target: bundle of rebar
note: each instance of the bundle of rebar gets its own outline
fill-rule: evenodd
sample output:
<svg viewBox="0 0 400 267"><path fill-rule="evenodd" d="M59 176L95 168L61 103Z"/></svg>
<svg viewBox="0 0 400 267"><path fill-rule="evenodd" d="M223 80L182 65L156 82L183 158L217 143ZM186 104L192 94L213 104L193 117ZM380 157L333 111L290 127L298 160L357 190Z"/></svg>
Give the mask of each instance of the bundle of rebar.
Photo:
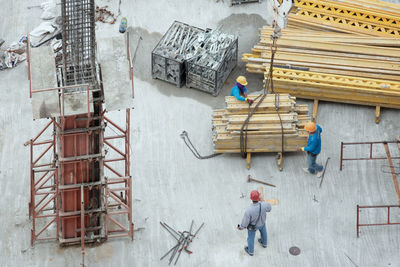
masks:
<svg viewBox="0 0 400 267"><path fill-rule="evenodd" d="M197 235L201 229L204 225L204 221L197 230L193 233L192 232L193 230L194 220L192 220L189 231L182 231L184 232L174 230L174 229L164 222L160 222L161 226L171 234L177 242L178 243L174 246L163 255L160 259L161 260L162 260L170 254L171 254L169 260L169 266L173 261L175 258L174 266L178 261L182 251L186 252L189 255L193 253L189 248L190 244Z"/></svg>
<svg viewBox="0 0 400 267"><path fill-rule="evenodd" d="M295 2L297 8L289 17L289 27L282 30L282 36L278 41L278 50L275 55L273 72L274 92L279 93L287 93L302 98L375 106L379 107L400 108L400 44L400 5L391 4L379 1L361 0L350 1L346 0L339 1L299 0ZM260 41L254 47L251 54L243 54L242 60L247 62L246 67L249 72L263 74L266 82L271 56L270 46L272 42L270 36L274 30L269 26L265 26L260 31Z"/></svg>
<svg viewBox="0 0 400 267"><path fill-rule="evenodd" d="M247 131L247 152L280 152L282 148L282 130L284 134L284 151L296 151L298 148L306 145L308 136L304 129L305 124L311 120L308 115L308 105L296 105L295 98L287 94L279 94L279 99L275 106L275 94L268 94L259 105L255 113L251 118L248 124ZM248 116L249 106L246 102L237 100L235 97L225 96L226 109L220 109L214 110L213 117L213 134L214 148L216 153L236 153L241 152L240 147L240 134L242 125ZM254 106L258 103L257 95L249 95L249 99L255 99ZM280 119L277 113L276 106L279 106Z"/></svg>
<svg viewBox="0 0 400 267"><path fill-rule="evenodd" d="M66 0L62 0L62 13L63 27L62 31L63 51L63 79L64 85L89 84L91 85L92 89L98 88L98 84L96 66L96 54L95 47L96 43L95 34L95 7L94 0L84 0L80 1Z"/></svg>

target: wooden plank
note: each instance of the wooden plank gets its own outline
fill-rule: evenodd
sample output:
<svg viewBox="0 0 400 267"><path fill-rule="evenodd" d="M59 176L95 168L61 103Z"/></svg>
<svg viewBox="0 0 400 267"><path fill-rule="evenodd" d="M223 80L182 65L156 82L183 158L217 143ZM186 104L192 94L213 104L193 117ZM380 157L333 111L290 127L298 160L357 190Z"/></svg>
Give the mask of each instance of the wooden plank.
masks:
<svg viewBox="0 0 400 267"><path fill-rule="evenodd" d="M316 122L317 118L318 107L318 103L319 103L318 99L314 99L313 109L312 116L312 121L315 122Z"/></svg>
<svg viewBox="0 0 400 267"><path fill-rule="evenodd" d="M294 48L306 50L316 50L328 52L339 52L347 54L363 54L371 56L375 56L396 57L396 58L400 57L400 48L389 48L381 47L380 49L376 49L376 47L364 45L350 44L341 44L340 46L336 43L332 43L317 41L310 41L287 39L279 39L278 45L281 52L283 48ZM266 39L261 38L260 44L254 47L264 50L270 50L270 46L271 42L270 38ZM265 44L265 46L262 45Z"/></svg>
<svg viewBox="0 0 400 267"><path fill-rule="evenodd" d="M395 71L400 71L400 64L392 63L387 63L383 61L372 60L362 59L356 59L354 58L350 59L338 57L330 56L324 56L320 55L311 57L294 53L286 52L282 52L278 50L275 55L275 59L280 60L287 60L304 62L317 63L323 62L328 64L348 66L352 67L369 68L381 69ZM270 59L270 50L266 50L261 54L264 59Z"/></svg>
<svg viewBox="0 0 400 267"><path fill-rule="evenodd" d="M375 122L378 124L380 122L380 118L381 108L380 106L376 106L376 113Z"/></svg>

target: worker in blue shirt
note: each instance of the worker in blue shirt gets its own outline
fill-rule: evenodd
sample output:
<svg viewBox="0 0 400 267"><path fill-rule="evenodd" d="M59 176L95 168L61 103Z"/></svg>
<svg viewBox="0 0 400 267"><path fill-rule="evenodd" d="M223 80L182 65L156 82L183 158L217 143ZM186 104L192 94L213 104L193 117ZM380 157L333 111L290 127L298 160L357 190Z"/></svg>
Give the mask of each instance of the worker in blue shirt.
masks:
<svg viewBox="0 0 400 267"><path fill-rule="evenodd" d="M305 147L298 148L299 151L306 151L307 153L307 158L308 168L303 168L303 170L307 173L316 174L319 176L322 174L323 166L316 163L316 161L317 157L321 150L321 138L322 128L318 125L313 122L308 122L305 126L305 130L309 132L309 136L307 142L307 146Z"/></svg>
<svg viewBox="0 0 400 267"><path fill-rule="evenodd" d="M247 98L247 90L246 85L248 84L246 78L243 76L239 76L236 81L236 83L234 87L232 88L230 96L235 96L237 100L241 101L245 101L251 104L254 102L252 99Z"/></svg>

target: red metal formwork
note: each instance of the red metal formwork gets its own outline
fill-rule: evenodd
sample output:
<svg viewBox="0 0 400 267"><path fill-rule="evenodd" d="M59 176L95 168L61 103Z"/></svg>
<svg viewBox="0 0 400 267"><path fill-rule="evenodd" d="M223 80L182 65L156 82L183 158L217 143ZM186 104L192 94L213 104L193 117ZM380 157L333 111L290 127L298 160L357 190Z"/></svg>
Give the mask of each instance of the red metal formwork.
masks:
<svg viewBox="0 0 400 267"><path fill-rule="evenodd" d="M61 237L62 243L72 243L81 242L82 236L82 226L84 235L91 231L96 238L85 238L89 241L94 241L101 237L100 232L103 227L100 217L105 208L102 208L103 180L100 172L102 157L102 131L101 120L98 126L92 125L91 116L89 112L85 114L64 117L60 119L62 128L57 134L60 146L59 158L60 178L60 197L61 205L60 210L61 232Z"/></svg>

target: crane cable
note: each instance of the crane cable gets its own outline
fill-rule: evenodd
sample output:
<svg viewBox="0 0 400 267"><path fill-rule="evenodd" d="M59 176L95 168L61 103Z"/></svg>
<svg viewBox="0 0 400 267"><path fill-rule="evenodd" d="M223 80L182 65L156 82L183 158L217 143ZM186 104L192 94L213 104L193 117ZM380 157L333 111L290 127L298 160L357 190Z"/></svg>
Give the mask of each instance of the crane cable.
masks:
<svg viewBox="0 0 400 267"><path fill-rule="evenodd" d="M272 44L270 45L271 51L271 59L270 63L269 72L267 75L267 80L265 85L263 94L260 94L254 101L261 97L257 104L256 104L251 112L251 105L249 102L248 115L241 128L240 135L240 146L241 156L246 159L247 153L247 136L248 126L250 119L257 110L257 109L266 97L268 88L271 88L271 93L274 93L273 80L273 65L275 54L277 50L277 46L276 42L277 38L272 36ZM284 151L284 138L283 125L281 117L279 111L279 94L275 94L274 102L275 107L275 111L276 111L280 121L281 129L281 153L285 152Z"/></svg>

